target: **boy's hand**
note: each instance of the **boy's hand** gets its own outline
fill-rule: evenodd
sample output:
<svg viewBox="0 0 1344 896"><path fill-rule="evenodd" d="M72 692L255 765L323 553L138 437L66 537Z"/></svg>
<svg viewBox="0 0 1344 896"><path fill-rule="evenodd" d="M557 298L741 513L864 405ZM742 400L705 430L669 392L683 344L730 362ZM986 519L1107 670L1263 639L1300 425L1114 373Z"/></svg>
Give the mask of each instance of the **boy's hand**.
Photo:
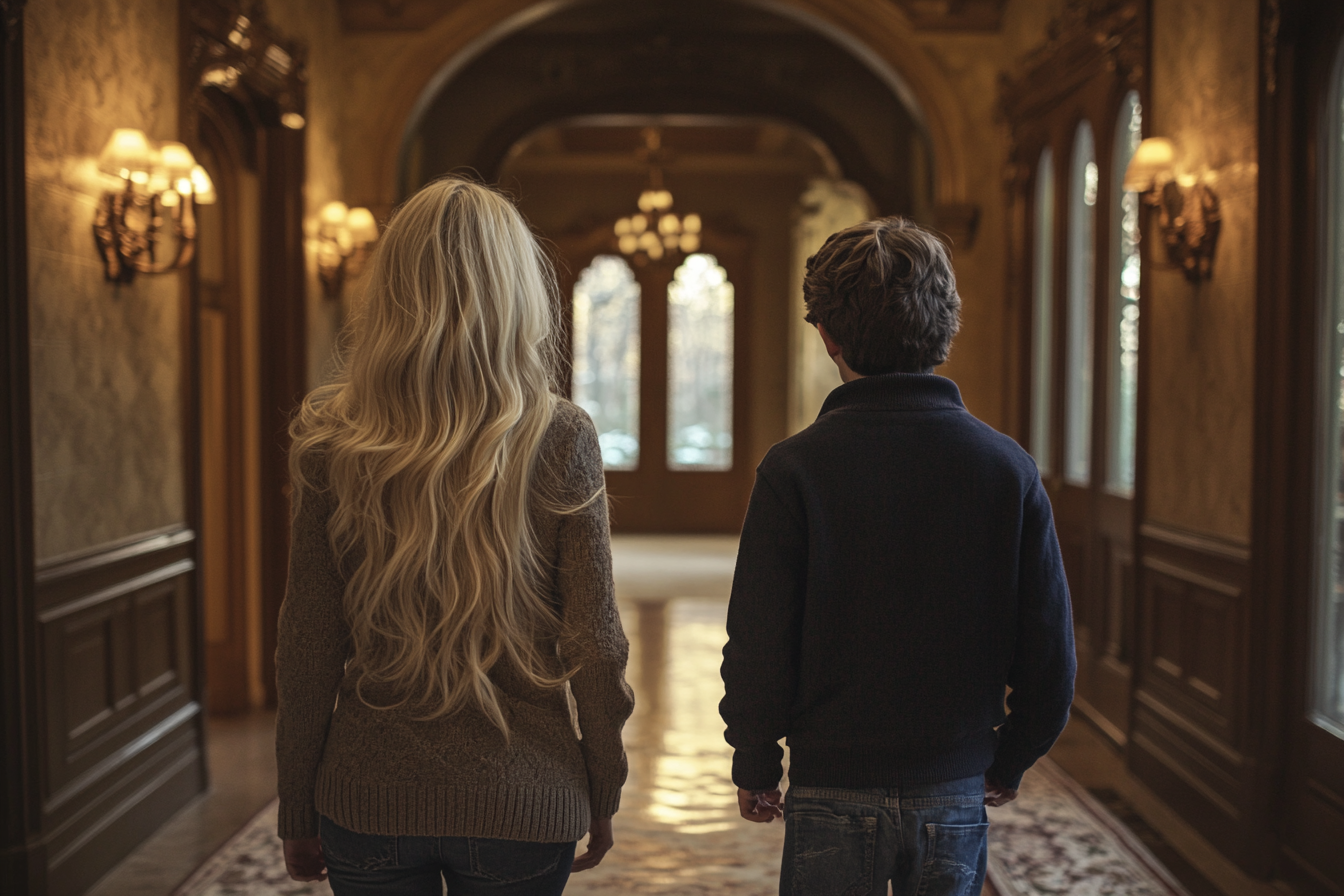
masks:
<svg viewBox="0 0 1344 896"><path fill-rule="evenodd" d="M322 881L327 879L325 862L319 837L297 839L286 839L282 841L284 858L287 871L293 880L302 882L313 881Z"/></svg>
<svg viewBox="0 0 1344 896"><path fill-rule="evenodd" d="M755 791L739 788L738 793L739 810L743 818L756 823L769 823L783 814L780 804L782 796L778 789L767 791Z"/></svg>
<svg viewBox="0 0 1344 896"><path fill-rule="evenodd" d="M992 783L986 780L984 804L989 807L998 807L1014 800L1018 794L1017 790Z"/></svg>

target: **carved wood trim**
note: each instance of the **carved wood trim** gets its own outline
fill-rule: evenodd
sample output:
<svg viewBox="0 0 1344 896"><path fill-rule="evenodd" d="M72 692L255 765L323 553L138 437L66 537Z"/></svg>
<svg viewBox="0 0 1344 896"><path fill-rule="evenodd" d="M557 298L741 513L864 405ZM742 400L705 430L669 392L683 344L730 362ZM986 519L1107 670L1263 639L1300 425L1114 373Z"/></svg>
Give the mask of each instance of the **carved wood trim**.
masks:
<svg viewBox="0 0 1344 896"><path fill-rule="evenodd" d="M997 31L1001 27L1004 10L1008 0L892 0L906 15L917 30L938 31Z"/></svg>
<svg viewBox="0 0 1344 896"><path fill-rule="evenodd" d="M182 14L184 43L182 59L185 93L195 102L204 86L212 86L235 95L243 102L265 100L266 125L275 125L285 113L304 114L306 106L306 46L301 42L285 38L270 22L264 0L183 0Z"/></svg>
<svg viewBox="0 0 1344 896"><path fill-rule="evenodd" d="M34 612L33 558L34 554L29 377L28 289L25 170L23 0L0 0L0 185L0 721L7 736L0 767L0 804L4 807L0 831L0 892L35 895L46 891L46 849L37 835L41 825L39 782L41 771L41 733L35 721L40 700Z"/></svg>
<svg viewBox="0 0 1344 896"><path fill-rule="evenodd" d="M1148 49L1139 3L1134 0L1070 0L1063 14L1049 25L1047 42L1024 56L1016 76L1002 75L1000 79L1000 106L1011 126L1044 113L1092 77L1110 72L1122 86L1136 87L1143 82Z"/></svg>

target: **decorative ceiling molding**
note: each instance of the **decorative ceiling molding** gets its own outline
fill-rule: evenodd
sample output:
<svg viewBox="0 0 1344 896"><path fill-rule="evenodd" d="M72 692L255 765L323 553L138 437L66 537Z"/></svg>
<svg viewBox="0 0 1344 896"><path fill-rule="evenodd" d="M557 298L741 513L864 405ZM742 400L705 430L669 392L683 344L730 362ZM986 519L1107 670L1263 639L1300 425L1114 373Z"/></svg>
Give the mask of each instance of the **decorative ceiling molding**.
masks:
<svg viewBox="0 0 1344 896"><path fill-rule="evenodd" d="M451 10L461 5L462 0L337 0L342 27L346 32L371 31L417 31L431 26Z"/></svg>
<svg viewBox="0 0 1344 896"><path fill-rule="evenodd" d="M273 103L277 120L288 114L304 115L306 103L306 48L302 43L283 37L269 20L264 0L191 0L187 5L189 35L184 74L194 91L210 85L233 95L242 92L253 98L265 99Z"/></svg>
<svg viewBox="0 0 1344 896"><path fill-rule="evenodd" d="M1104 73L1111 73L1121 85L1132 87L1142 83L1147 47L1138 1L1134 0L1068 0L1065 11L1048 25L1046 41L1023 57L1016 76L1000 75L1000 103L1002 111L1010 123L1019 122L1049 108L1089 79Z"/></svg>
<svg viewBox="0 0 1344 896"><path fill-rule="evenodd" d="M996 31L1000 29L1007 0L892 0L909 18L913 26L918 30L941 31Z"/></svg>

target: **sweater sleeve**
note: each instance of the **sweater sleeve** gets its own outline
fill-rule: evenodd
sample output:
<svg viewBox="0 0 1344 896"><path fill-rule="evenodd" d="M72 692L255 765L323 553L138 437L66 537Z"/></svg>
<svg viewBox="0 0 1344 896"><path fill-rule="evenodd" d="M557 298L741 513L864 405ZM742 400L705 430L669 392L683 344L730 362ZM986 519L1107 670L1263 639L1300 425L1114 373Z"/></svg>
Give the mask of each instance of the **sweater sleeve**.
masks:
<svg viewBox="0 0 1344 896"><path fill-rule="evenodd" d="M333 509L329 494L321 489L305 488L292 520L288 584L278 623L276 658L277 694L276 742L279 806L278 834L283 840L318 836L318 827L314 796L317 775L348 652L349 634L343 611L344 585L326 528Z"/></svg>
<svg viewBox="0 0 1344 896"><path fill-rule="evenodd" d="M1019 571L1018 615L1014 656L1006 682L1012 690L1007 699L1009 715L999 730L999 741L993 764L986 773L987 780L1016 790L1026 769L1048 751L1065 726L1072 703L1076 665L1069 593L1049 501L1041 482L1036 477L1025 499Z"/></svg>
<svg viewBox="0 0 1344 896"><path fill-rule="evenodd" d="M570 682L582 735L580 747L587 768L591 813L596 818L612 817L619 807L620 792L627 775L627 762L620 733L634 706L633 693L623 678L629 650L615 601L608 520L601 454L593 424L585 414L579 423L567 478L568 497L578 503L598 495L587 507L563 517L559 530L557 583L564 617L564 632L559 649L566 668L576 670Z"/></svg>
<svg viewBox="0 0 1344 896"><path fill-rule="evenodd" d="M783 751L777 741L786 736L797 685L800 627L806 583L808 544L806 529L800 518L800 509L785 501L763 473L758 471L741 536L727 619L728 638L721 671L726 690L719 711L727 726L725 738L734 749L731 778L740 787L752 790L771 790L781 781Z"/></svg>

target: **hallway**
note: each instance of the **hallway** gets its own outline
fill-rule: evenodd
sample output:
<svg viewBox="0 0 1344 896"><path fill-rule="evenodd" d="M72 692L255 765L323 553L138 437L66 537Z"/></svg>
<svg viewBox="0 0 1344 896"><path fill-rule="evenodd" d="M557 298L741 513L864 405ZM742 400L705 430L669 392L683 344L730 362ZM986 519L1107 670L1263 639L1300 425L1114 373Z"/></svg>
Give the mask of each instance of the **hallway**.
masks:
<svg viewBox="0 0 1344 896"><path fill-rule="evenodd" d="M574 876L566 892L580 896L615 896L636 893L658 896L769 896L776 892L784 824L752 825L737 816L734 787L727 776L731 755L716 708L723 691L718 672L737 541L725 536L619 536L612 542L618 598L631 649L628 677L637 697L636 712L624 729L630 772L615 825L616 847L598 870ZM240 717L213 719L210 728L211 791L186 808L89 892L89 896L167 896L274 796L273 720L269 712ZM1050 756L1111 807L1193 896L1271 896L1272 890L1248 880L1132 777L1088 723L1075 718ZM227 876L218 883L188 885L183 896L222 896L243 891L226 886ZM281 888L253 886L247 896L278 894ZM1110 896L1138 896L1137 891L1109 890Z"/></svg>
<svg viewBox="0 0 1344 896"><path fill-rule="evenodd" d="M0 722L1 892L36 896L163 896L267 800L278 629L290 554L290 425L304 396L342 377L342 342L359 326L397 208L435 179L469 170L510 197L555 266L549 388L578 404L596 425L640 704L627 728L632 781L619 825L625 856L575 884L663 887L768 888L781 831L737 822L714 705L730 560L758 466L774 445L809 426L841 379L804 307L807 264L831 234L865 220L898 215L940 235L949 250L962 310L950 355L932 371L972 415L1031 454L1052 509L1071 601L1078 669L1071 724L1054 754L1081 815L1122 823L1195 895L1344 896L1344 214L1344 3L1316 0L0 0Z"/></svg>

